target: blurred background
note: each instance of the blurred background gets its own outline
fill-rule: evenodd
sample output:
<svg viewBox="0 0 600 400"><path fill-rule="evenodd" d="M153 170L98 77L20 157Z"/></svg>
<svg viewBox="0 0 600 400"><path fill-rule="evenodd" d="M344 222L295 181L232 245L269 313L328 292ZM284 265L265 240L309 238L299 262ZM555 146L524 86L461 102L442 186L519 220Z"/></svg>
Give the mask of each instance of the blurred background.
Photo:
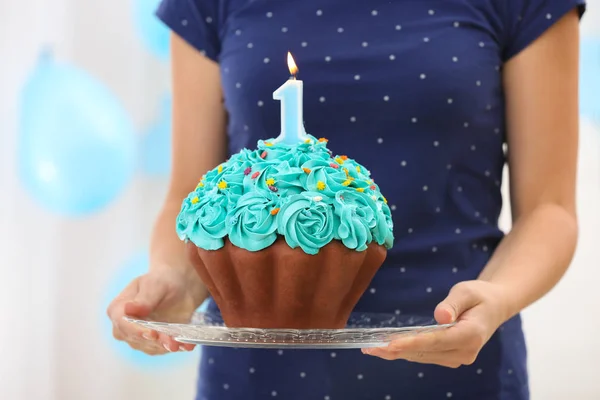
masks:
<svg viewBox="0 0 600 400"><path fill-rule="evenodd" d="M150 230L165 193L170 161L170 99L167 31L152 14L159 0L94 1L66 0L0 0L0 266L2 273L0 281L0 399L95 400L193 398L197 360L201 351L157 357L144 356L113 340L105 309L111 299L133 278L146 270ZM582 23L581 66L581 143L579 177L580 244L572 267L555 291L523 313L530 355L531 385L534 400L599 399L600 322L596 316L600 298L600 259L597 255L600 235L600 0L588 0L588 11ZM503 210L502 227L510 230L509 209Z"/></svg>

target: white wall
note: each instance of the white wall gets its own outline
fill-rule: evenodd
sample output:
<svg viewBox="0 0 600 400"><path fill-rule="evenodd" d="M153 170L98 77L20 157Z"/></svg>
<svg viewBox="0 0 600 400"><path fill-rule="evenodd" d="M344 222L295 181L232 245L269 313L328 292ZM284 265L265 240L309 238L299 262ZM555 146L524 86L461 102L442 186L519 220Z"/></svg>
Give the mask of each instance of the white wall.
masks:
<svg viewBox="0 0 600 400"><path fill-rule="evenodd" d="M113 277L135 251L147 245L149 228L165 189L165 181L137 178L118 201L102 212L85 219L61 219L38 207L22 190L13 171L15 163L17 95L42 43L52 43L59 59L78 63L104 82L117 94L138 127L148 122L156 111L158 97L168 86L168 69L145 51L132 28L129 2L116 1L41 0L21 1L0 0L0 269L0 399L96 400L192 398L195 381L197 354L164 366L137 367L111 344L103 320L104 297ZM581 218L581 237L576 259L566 277L551 294L525 312L525 324L530 352L531 383L534 400L599 399L600 321L596 318L600 297L600 263L596 254L600 229L600 127L585 121L582 125L579 188L579 206ZM583 28L584 33L599 35L600 18L597 0L593 1ZM114 220L128 220L132 223L114 225ZM507 228L509 223L505 212L501 223Z"/></svg>
<svg viewBox="0 0 600 400"><path fill-rule="evenodd" d="M600 281L600 261L598 254L600 227L600 137L600 126L583 121L580 132L581 137L578 188L578 205L580 217L580 238L574 261L563 280L544 298L530 307L523 313L524 325L529 354L530 380L533 400L562 400L566 399L589 400L600 400L600 367L598 363L600 355L600 320L596 317L600 303L600 291L597 286ZM505 208L500 224L505 228L510 227L509 210Z"/></svg>

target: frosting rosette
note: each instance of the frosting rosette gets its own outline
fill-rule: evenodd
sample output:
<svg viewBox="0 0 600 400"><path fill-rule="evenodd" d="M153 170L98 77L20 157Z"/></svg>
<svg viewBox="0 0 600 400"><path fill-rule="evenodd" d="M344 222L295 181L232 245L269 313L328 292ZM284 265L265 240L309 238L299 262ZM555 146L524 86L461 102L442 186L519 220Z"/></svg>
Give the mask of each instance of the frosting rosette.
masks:
<svg viewBox="0 0 600 400"><path fill-rule="evenodd" d="M316 192L305 192L293 196L282 206L277 218L278 226L278 232L285 237L286 241L291 248L300 247L307 254L317 254L319 250L333 240L336 226L339 225L339 220L334 214L331 205L331 199L325 198Z"/></svg>
<svg viewBox="0 0 600 400"><path fill-rule="evenodd" d="M364 251L371 242L390 248L393 244L393 224L390 210L385 199L371 177L371 173L360 163L343 155L335 155L327 148L327 139L318 139L309 135L309 139L295 146L274 140L259 141L256 150L244 149L233 155L226 161L205 174L193 192L183 201L176 226L179 237L205 250L216 250L223 247L226 235L233 245L251 251L259 251L270 246L281 236L291 248L300 248L307 254L315 254L333 240L338 240L349 249Z"/></svg>
<svg viewBox="0 0 600 400"><path fill-rule="evenodd" d="M341 221L336 234L346 247L360 251L366 249L368 244L372 241L372 235L371 230L377 226L377 212L375 202L364 194L345 190L336 193L334 203L334 209Z"/></svg>
<svg viewBox="0 0 600 400"><path fill-rule="evenodd" d="M252 251L259 251L273 244L277 238L277 227L276 216L279 210L277 196L264 191L252 191L241 196L238 200L235 208L231 210L227 216L228 232L229 239L235 246Z"/></svg>
<svg viewBox="0 0 600 400"><path fill-rule="evenodd" d="M355 160L348 158L344 156L339 156L335 158L338 158L342 160L342 167L346 169L351 177L362 180L367 180L371 177L371 172L367 168L363 166Z"/></svg>
<svg viewBox="0 0 600 400"><path fill-rule="evenodd" d="M366 194L356 191L344 190L336 193L333 205L336 214L340 219L340 225L336 233L337 237L349 248L359 251L365 250L374 238L379 245L384 244L386 236L387 227L387 223L383 214L374 200Z"/></svg>
<svg viewBox="0 0 600 400"><path fill-rule="evenodd" d="M299 194L305 191L305 187L303 183L303 179L306 173L299 167L291 166L287 161L277 166L277 171L274 177L278 191L280 196L288 196L294 194Z"/></svg>
<svg viewBox="0 0 600 400"><path fill-rule="evenodd" d="M262 161L254 164L247 170L247 174L243 178L244 193L255 191L269 191L274 192L278 190L275 185L276 181L275 177L278 171L278 165L276 164Z"/></svg>
<svg viewBox="0 0 600 400"><path fill-rule="evenodd" d="M227 234L226 221L228 200L227 196L221 194L215 187L211 192L203 193L199 196L194 192L185 199L182 206L182 210L179 214L177 220L177 233L181 239L189 239L199 247L209 250L216 250L223 246L223 239Z"/></svg>
<svg viewBox="0 0 600 400"><path fill-rule="evenodd" d="M349 177L340 166L338 163L324 160L310 160L302 165L302 169L307 173L305 187L309 190L319 191L328 196L334 198L336 191L345 190L348 186L352 185L354 178Z"/></svg>

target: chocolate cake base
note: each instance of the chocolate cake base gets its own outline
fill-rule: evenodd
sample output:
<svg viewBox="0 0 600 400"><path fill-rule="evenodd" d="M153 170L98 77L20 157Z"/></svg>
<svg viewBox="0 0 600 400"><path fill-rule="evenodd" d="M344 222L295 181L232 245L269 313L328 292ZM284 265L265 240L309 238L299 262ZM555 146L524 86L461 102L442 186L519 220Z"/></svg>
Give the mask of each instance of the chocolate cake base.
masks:
<svg viewBox="0 0 600 400"><path fill-rule="evenodd" d="M282 237L271 246L255 253L232 245L227 239L224 247L215 251L209 251L198 248L191 242L187 243L188 256L219 308L226 326L230 327L312 329L337 329L345 326L352 311L386 257L386 248L376 244L370 244L367 250L360 252L349 249L336 239L320 250L317 255L306 254L299 248L291 249Z"/></svg>

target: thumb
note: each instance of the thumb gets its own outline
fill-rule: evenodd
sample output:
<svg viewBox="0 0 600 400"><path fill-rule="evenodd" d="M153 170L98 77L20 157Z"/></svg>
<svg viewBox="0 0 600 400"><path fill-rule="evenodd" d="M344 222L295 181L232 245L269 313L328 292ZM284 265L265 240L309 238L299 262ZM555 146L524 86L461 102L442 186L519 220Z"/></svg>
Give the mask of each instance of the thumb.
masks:
<svg viewBox="0 0 600 400"><path fill-rule="evenodd" d="M143 279L139 281L138 291L133 299L124 305L124 309L125 315L141 318L148 317L156 308L164 296L165 291L163 285L150 285Z"/></svg>
<svg viewBox="0 0 600 400"><path fill-rule="evenodd" d="M479 302L479 296L477 296L471 282L461 282L454 286L450 291L447 297L440 303L437 306L434 313L434 317L439 324L447 324L455 322L464 312L476 306Z"/></svg>

